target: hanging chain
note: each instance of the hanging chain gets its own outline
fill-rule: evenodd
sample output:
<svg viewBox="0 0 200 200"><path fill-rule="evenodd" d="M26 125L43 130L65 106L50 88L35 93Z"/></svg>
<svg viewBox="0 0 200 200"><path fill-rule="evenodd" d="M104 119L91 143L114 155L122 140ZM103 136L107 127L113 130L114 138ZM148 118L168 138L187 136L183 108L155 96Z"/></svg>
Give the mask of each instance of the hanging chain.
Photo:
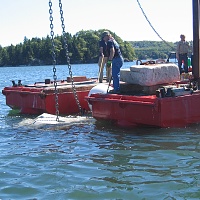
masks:
<svg viewBox="0 0 200 200"><path fill-rule="evenodd" d="M149 24L153 30L161 40L173 50L176 49L172 46L166 41L161 37L152 25L148 18L147 17L139 1L140 0L137 0L137 2L144 16Z"/></svg>
<svg viewBox="0 0 200 200"><path fill-rule="evenodd" d="M71 68L69 53L68 48L66 35L64 21L63 12L61 0L59 0L60 15L61 19L62 27L62 33L64 40L64 47L67 60L68 67L69 71L69 74L71 79L72 89L77 105L79 108L80 113L82 113L82 109L78 98L74 82Z"/></svg>
<svg viewBox="0 0 200 200"><path fill-rule="evenodd" d="M55 47L54 38L54 34L53 27L54 29L53 22L53 15L52 17L53 12L52 8L52 4L51 0L49 0L49 9L50 19L49 17L50 21L50 25L51 33L50 31L52 46L52 50L53 66L53 77L54 81L55 95L55 100L56 116L56 121L59 121L59 111L58 96L57 83L56 68L56 58Z"/></svg>

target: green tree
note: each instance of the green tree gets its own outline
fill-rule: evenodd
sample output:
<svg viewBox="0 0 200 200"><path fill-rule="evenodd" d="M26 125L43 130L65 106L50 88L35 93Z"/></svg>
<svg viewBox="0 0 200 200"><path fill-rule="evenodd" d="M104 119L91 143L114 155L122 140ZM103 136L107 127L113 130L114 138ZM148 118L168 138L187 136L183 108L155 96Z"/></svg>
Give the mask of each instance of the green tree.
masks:
<svg viewBox="0 0 200 200"><path fill-rule="evenodd" d="M8 65L9 57L8 53L6 48L3 48L1 52L1 66L5 66Z"/></svg>

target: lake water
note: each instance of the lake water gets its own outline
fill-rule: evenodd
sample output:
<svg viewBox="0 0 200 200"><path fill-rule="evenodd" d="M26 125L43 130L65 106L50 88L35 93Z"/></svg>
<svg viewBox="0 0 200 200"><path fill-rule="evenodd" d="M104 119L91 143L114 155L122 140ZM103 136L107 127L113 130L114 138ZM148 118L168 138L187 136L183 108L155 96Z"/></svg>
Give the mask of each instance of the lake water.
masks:
<svg viewBox="0 0 200 200"><path fill-rule="evenodd" d="M57 128L47 126L35 128L24 125L23 127L23 122L34 119L37 116L20 115L12 111L9 107L5 105L5 98L1 93L0 101L0 199L5 200L14 200L18 199L29 200L52 199L61 200L65 199L70 200L82 199L101 200L186 200L200 199L200 125L198 124L186 128L168 129L145 128L123 129L100 123L91 118L83 123ZM47 66L33 67L0 67L0 89L12 85L11 80L22 80L22 84L29 84L49 78L52 79L53 75L52 66ZM83 65L72 65L73 75L85 75L88 77L97 77L98 68L96 64L87 64ZM57 66L56 73L59 79L66 79L68 75L68 66ZM128 67L134 63L125 63L123 68Z"/></svg>

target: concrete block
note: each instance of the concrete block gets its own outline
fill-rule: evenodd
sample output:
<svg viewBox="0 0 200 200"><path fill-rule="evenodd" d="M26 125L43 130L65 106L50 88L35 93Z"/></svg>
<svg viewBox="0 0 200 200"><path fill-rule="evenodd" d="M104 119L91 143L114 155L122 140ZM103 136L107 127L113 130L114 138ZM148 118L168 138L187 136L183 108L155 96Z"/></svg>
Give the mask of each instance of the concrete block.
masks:
<svg viewBox="0 0 200 200"><path fill-rule="evenodd" d="M179 69L177 65L173 63L161 63L159 64L140 65L136 65L132 66L128 69L121 69L120 72L120 81L121 81L132 84L138 84L144 86L151 86L155 85L162 84L172 83L180 80L180 74Z"/></svg>

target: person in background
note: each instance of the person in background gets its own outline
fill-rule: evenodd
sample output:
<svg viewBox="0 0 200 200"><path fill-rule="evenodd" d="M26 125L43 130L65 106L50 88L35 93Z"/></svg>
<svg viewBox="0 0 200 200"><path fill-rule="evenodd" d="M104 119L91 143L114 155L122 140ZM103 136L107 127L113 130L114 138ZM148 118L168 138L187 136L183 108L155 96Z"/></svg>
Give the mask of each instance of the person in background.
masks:
<svg viewBox="0 0 200 200"><path fill-rule="evenodd" d="M111 35L109 35L109 39L107 43L107 46L109 54L107 65L108 67L112 65L112 73L113 81L114 93L119 93L120 91L120 83L119 85L120 77L119 79L120 73L120 69L123 65L124 60L121 52L119 44L116 41Z"/></svg>
<svg viewBox="0 0 200 200"><path fill-rule="evenodd" d="M180 71L180 75L183 72L188 73L188 54L191 49L188 42L185 41L185 35L181 34L180 36L181 40L178 42L176 50L176 57L178 61L178 66ZM184 66L184 69L180 68L182 67L182 62Z"/></svg>
<svg viewBox="0 0 200 200"><path fill-rule="evenodd" d="M98 63L99 67L99 72L98 79L101 84L103 80L103 71L104 67L108 60L108 56L107 43L108 42L110 33L108 31L104 31L102 35L102 37L100 41L99 42L99 59ZM106 80L108 83L111 77L111 68L113 67L109 66L109 67L106 66Z"/></svg>

